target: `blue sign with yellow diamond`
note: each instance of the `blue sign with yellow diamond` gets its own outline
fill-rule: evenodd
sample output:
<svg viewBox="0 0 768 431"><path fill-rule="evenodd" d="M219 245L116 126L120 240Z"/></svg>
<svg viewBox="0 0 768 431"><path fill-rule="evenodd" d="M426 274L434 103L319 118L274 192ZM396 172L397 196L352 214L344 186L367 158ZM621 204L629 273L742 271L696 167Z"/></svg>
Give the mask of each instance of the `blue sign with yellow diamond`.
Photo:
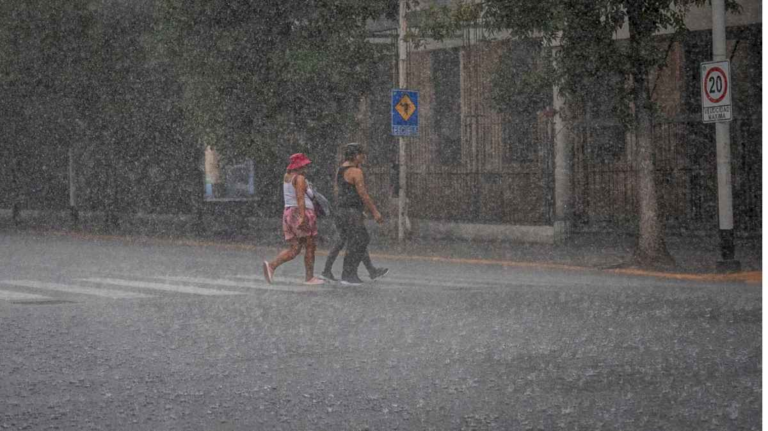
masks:
<svg viewBox="0 0 768 431"><path fill-rule="evenodd" d="M391 113L392 121L392 136L418 136L418 127L419 123L418 108L418 91L406 90L392 90L392 109Z"/></svg>

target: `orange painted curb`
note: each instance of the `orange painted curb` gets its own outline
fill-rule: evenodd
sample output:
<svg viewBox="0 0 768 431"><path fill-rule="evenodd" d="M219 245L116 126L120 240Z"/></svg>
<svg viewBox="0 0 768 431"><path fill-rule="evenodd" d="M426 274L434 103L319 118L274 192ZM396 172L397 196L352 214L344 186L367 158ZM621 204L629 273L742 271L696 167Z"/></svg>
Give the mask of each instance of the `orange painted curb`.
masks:
<svg viewBox="0 0 768 431"><path fill-rule="evenodd" d="M522 262L503 260L468 258L452 258L437 256L394 255L373 253L372 257L391 260L412 260L477 265L489 265L525 268L545 268L567 270L592 271L601 271L610 273L640 276L648 276L671 279L695 281L720 282L742 282L748 284L762 284L762 271L754 271L725 274L708 273L704 274L674 273L629 268L623 269L606 269L551 263ZM119 240L131 243L149 242L200 247L214 247L232 250L246 250L253 251L259 248L272 248L279 249L279 246L261 246L250 244L229 244L211 241L162 239L163 238L92 234L72 232L51 231L46 233L62 236L68 236L85 239ZM318 250L316 255L327 255L328 251Z"/></svg>

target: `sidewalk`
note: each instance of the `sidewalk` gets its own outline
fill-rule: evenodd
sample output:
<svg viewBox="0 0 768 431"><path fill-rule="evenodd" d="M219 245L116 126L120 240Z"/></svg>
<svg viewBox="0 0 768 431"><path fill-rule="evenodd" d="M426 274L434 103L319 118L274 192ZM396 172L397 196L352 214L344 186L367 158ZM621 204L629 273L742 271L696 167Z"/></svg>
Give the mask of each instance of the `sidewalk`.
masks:
<svg viewBox="0 0 768 431"><path fill-rule="evenodd" d="M565 244L513 243L509 242L424 239L410 239L401 244L395 238L373 235L369 249L373 258L434 259L464 261L488 264L509 264L541 266L575 267L589 269L607 269L624 268L631 259L636 239L628 235L584 233L572 235ZM194 235L188 224L169 226L155 220L151 223L139 221L124 223L122 228L114 232L106 232L96 223L82 222L78 228L58 217L25 217L22 226L18 228L11 223L9 215L0 210L0 233L18 231L45 232L146 240L161 240L196 245L230 246L240 248L253 248L260 247L279 248L284 245L277 224L266 226L252 223L242 229L245 233L237 235L216 233ZM668 249L676 263L676 267L659 271L665 273L690 274L718 274L717 262L720 258L719 240L714 233L711 237L693 236L667 236L666 241ZM741 273L762 272L762 241L760 237L736 240L736 258L741 264ZM331 245L333 227L327 226L318 248L318 255L324 256Z"/></svg>
<svg viewBox="0 0 768 431"><path fill-rule="evenodd" d="M435 241L409 241L402 245L388 241L373 242L370 248L372 255L405 255L467 260L467 259L551 266L575 267L595 269L613 269L626 267L632 256L636 239L627 235L589 233L591 234L573 234L565 244L558 245L542 244L460 241L439 240ZM696 237L667 237L666 241L669 251L676 263L675 268L660 271L687 274L718 274L717 262L720 258L720 248L718 240ZM758 238L737 240L736 251L736 258L741 264L741 272L760 272L762 268L762 241Z"/></svg>

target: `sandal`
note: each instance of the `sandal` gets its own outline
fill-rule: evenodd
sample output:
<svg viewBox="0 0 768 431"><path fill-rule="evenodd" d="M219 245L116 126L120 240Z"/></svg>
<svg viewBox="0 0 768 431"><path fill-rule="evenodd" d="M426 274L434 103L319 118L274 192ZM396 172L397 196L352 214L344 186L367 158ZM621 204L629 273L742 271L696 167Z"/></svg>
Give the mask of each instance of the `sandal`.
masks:
<svg viewBox="0 0 768 431"><path fill-rule="evenodd" d="M266 280L269 284L272 284L273 280L273 274L274 272L267 261L263 261L263 270L264 276Z"/></svg>
<svg viewBox="0 0 768 431"><path fill-rule="evenodd" d="M325 284L325 281L317 277L313 277L313 278L309 280L304 283L306 285L320 285Z"/></svg>

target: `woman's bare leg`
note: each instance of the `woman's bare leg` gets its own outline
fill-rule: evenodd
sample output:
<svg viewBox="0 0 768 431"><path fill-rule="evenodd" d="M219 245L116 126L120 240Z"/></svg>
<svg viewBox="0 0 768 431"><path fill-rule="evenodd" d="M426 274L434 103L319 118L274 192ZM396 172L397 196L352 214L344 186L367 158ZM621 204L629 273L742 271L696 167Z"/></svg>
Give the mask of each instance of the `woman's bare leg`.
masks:
<svg viewBox="0 0 768 431"><path fill-rule="evenodd" d="M287 249L281 251L275 259L269 263L270 268L274 271L277 267L293 259L300 254L303 247L303 241L294 239L290 243L290 247Z"/></svg>

